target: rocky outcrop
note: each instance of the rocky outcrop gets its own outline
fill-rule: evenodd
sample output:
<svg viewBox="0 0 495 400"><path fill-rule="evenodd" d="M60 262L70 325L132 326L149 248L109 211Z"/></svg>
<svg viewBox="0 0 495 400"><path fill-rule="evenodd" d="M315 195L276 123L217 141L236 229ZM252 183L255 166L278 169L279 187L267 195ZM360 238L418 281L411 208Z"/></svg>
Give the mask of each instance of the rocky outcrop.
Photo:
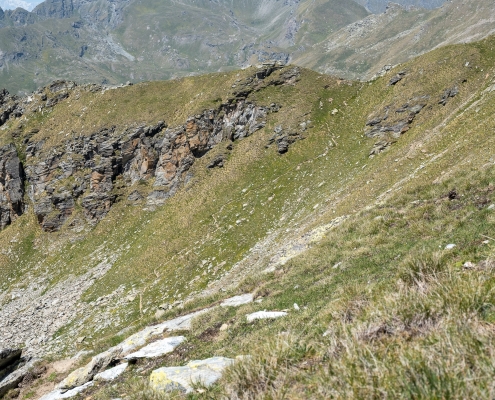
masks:
<svg viewBox="0 0 495 400"><path fill-rule="evenodd" d="M34 360L27 360L20 356L23 354L21 349L4 349L0 351L0 398L13 389L17 388L26 376L34 364Z"/></svg>
<svg viewBox="0 0 495 400"><path fill-rule="evenodd" d="M429 97L425 95L412 98L406 103L401 106L390 105L371 116L366 123L365 132L365 136L378 139L370 153L370 157L383 151L393 143L403 134L409 130L416 117L427 105Z"/></svg>
<svg viewBox="0 0 495 400"><path fill-rule="evenodd" d="M455 97L459 92L459 90L457 86L454 86L454 87L447 89L444 92L441 99L440 98L439 104L445 106L450 99Z"/></svg>
<svg viewBox="0 0 495 400"><path fill-rule="evenodd" d="M251 93L270 85L294 85L299 79L300 72L298 68L288 68L279 74L272 75L282 67L274 63L268 63L234 87L232 97L215 109L208 109L187 119L183 125L169 127L163 120L151 125L138 124L125 128L110 126L96 130L92 133L70 138L55 146L50 146L43 140L34 140L37 128L23 136L22 151L27 159L24 168L13 143L0 148L0 228L4 228L24 212L24 190L32 203L34 212L43 231L57 231L73 216L76 209L81 209L83 215L89 223L95 223L104 218L114 204L124 193L126 187L130 187L142 181L154 180L153 191L141 191L135 190L127 197L127 201L138 202L145 199L148 206L160 205L175 193L186 179L193 163L222 142L230 143L251 135L265 126L267 114L280 110L280 105L259 106L248 99ZM75 82L59 80L25 99L17 99L4 91L0 95L0 122L23 115L25 107L51 108L68 97L76 86ZM280 154L286 152L290 144L302 138L302 128L295 132L281 131L275 139ZM209 168L222 167L226 161L225 155L220 154L210 163ZM20 138L23 128L21 123L13 134L13 138ZM106 90L101 87L88 86L79 89L91 91ZM81 218L72 220L71 226L79 227Z"/></svg>
<svg viewBox="0 0 495 400"><path fill-rule="evenodd" d="M19 100L17 96L11 95L7 90L3 89L0 92L0 126L4 124L11 116L18 117L22 116L23 112L22 108L20 107Z"/></svg>
<svg viewBox="0 0 495 400"><path fill-rule="evenodd" d="M299 129L284 129L280 124L274 128L274 134L269 140L265 147L267 148L271 146L272 144L276 144L277 150L279 154L284 154L288 151L290 146L297 141L304 139L303 133L307 128L312 121L306 121L301 123Z"/></svg>
<svg viewBox="0 0 495 400"><path fill-rule="evenodd" d="M393 86L397 84L399 82L406 76L406 72L404 71L402 71L398 73L389 80L389 86Z"/></svg>
<svg viewBox="0 0 495 400"><path fill-rule="evenodd" d="M0 374L8 367L13 364L18 360L21 358L22 350L20 349L3 349L1 350L0 351Z"/></svg>
<svg viewBox="0 0 495 400"><path fill-rule="evenodd" d="M24 198L24 174L22 165L17 153L16 147L12 144L9 144L0 148L0 230L10 224L19 216L23 213L24 209L23 196Z"/></svg>

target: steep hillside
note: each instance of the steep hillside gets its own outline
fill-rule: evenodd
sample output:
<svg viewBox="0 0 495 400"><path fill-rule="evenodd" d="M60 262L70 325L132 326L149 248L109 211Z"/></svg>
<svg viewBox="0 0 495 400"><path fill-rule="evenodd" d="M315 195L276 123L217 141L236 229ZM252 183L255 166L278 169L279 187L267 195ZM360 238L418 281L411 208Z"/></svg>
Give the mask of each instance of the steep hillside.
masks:
<svg viewBox="0 0 495 400"><path fill-rule="evenodd" d="M62 381L61 390L82 387L93 398L168 398L149 387L166 388L170 371L153 371L215 356L249 355L225 370L223 378L210 388L196 386L191 396L210 398L304 398L364 398L376 395L393 398L492 398L493 337L494 173L493 142L495 97L494 37L483 42L440 48L366 83L342 80L297 67L269 65L259 68L122 87L80 86L60 81L25 98L2 94L2 147L0 261L0 348L21 346L31 372L10 395L38 398L78 366L89 365ZM131 353L151 340L172 340L174 351L149 360ZM95 372L124 361L125 354L133 363L113 384L93 380ZM252 322L246 315L263 310L280 312L280 318ZM240 307L216 307L226 298L252 293Z"/></svg>

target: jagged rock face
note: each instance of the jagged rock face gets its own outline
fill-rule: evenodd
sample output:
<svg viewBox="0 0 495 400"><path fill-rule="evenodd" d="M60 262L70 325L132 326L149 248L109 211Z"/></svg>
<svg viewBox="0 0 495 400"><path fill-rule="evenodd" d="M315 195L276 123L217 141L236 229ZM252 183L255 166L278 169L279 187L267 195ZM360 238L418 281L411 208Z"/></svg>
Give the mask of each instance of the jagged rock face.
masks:
<svg viewBox="0 0 495 400"><path fill-rule="evenodd" d="M16 147L13 143L0 148L0 228L6 227L25 211L24 190L32 203L34 212L43 231L58 231L74 214L76 208L82 208L82 214L89 223L96 223L106 216L113 205L125 191L125 187L130 187L141 181L154 180L153 191L144 195L135 189L126 199L137 204L146 199L146 206L160 205L176 192L186 180L189 170L196 160L222 142L232 142L246 137L263 128L268 114L279 110L280 105L259 106L246 99L250 93L268 85L294 85L298 81L300 72L298 68L288 69L275 78L267 79L279 66L269 64L238 84L230 99L215 109L209 109L187 119L183 125L168 127L164 120L148 126L136 124L126 128L113 126L101 128L91 134L68 138L59 145L53 146L43 140L32 140L38 129L32 129L19 145L26 158L24 165L19 158ZM0 92L0 125L9 119L21 116L30 107L39 110L49 108L66 99L77 85L69 81L56 81L47 87L26 98L11 97L6 91ZM285 152L290 144L303 137L299 134L280 139L286 144ZM91 85L81 89L93 92L105 89ZM76 228L83 223L79 218L74 218L70 225ZM22 125L11 134L20 140ZM223 166L223 158L212 166Z"/></svg>
<svg viewBox="0 0 495 400"><path fill-rule="evenodd" d="M15 117L20 117L23 113L23 111L19 104L17 97L9 94L10 93L3 88L0 92L0 126L4 124L10 117L11 115Z"/></svg>
<svg viewBox="0 0 495 400"><path fill-rule="evenodd" d="M393 104L388 106L376 113L366 122L366 126L364 132L366 137L379 139L375 144L369 155L372 156L377 155L383 151L409 130L411 125L417 116L427 105L430 97L427 95L412 98L406 103L399 106Z"/></svg>
<svg viewBox="0 0 495 400"><path fill-rule="evenodd" d="M186 173L195 161L222 141L233 141L250 135L264 126L266 115L271 110L242 100L232 104L223 104L216 110L209 110L188 119L184 125L169 129L163 120L152 126L137 126L119 133L115 127L100 130L89 136L69 139L59 148L47 148L43 142L29 142L26 149L27 159L26 175L29 196L34 205L34 211L44 231L57 231L74 212L76 202L80 202L87 220L94 223L100 220L106 215L117 198L113 191L117 180L121 179L127 187L139 182L155 178L155 189L148 197L149 204L160 204L175 193L185 178ZM23 210L17 203L6 203L5 210ZM6 214L4 227L11 221ZM140 200L139 196L130 196L130 200ZM16 193L15 199L23 198Z"/></svg>
<svg viewBox="0 0 495 400"><path fill-rule="evenodd" d="M17 151L13 143L0 148L0 227L2 229L16 219L23 212L24 208L23 200L24 192L23 179L24 181L23 168L17 153Z"/></svg>

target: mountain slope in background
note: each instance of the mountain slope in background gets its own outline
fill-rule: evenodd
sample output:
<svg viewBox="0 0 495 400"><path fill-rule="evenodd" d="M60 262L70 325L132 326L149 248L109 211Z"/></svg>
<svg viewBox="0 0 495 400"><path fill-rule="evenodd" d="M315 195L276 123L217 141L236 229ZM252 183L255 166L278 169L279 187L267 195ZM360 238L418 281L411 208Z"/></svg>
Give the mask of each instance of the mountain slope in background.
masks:
<svg viewBox="0 0 495 400"><path fill-rule="evenodd" d="M385 2L359 4L344 0L235 2L217 1L106 1L62 1L50 0L38 5L31 14L21 9L5 12L0 18L0 84L13 92L32 90L53 80L62 78L85 82L118 83L158 79L243 67L268 60L279 60L355 78L366 78L377 72L386 64L396 64L445 42L457 42L468 33L473 40L486 36L492 31L488 15L493 15L491 2L484 0L475 4L454 0L435 10L411 8L411 1L389 8L386 13L369 15L369 11L381 12ZM464 13L470 17L458 24L451 21ZM428 7L439 6L440 2L428 2ZM379 45L371 48L371 40L378 41ZM422 7L427 4L413 3Z"/></svg>
<svg viewBox="0 0 495 400"><path fill-rule="evenodd" d="M290 56L289 48L314 44L316 35L319 41L331 30L336 30L367 15L367 10L355 3L338 0L311 2L288 1L238 2L182 1L110 2L102 0L94 2L67 2L49 1L41 4L21 19L4 18L6 26L0 31L1 67L0 83L15 91L26 87L33 76L35 86L58 77L69 78L83 82L119 82L169 78L174 76L236 67L269 59L289 60ZM300 40L296 36L302 24L302 12L307 20L306 25L313 23L319 29L311 30Z"/></svg>
<svg viewBox="0 0 495 400"><path fill-rule="evenodd" d="M385 12L388 6L392 3L401 5L407 7L417 7L425 9L433 9L442 6L447 0L397 0L392 2L387 0L353 0L362 5L372 13L380 13Z"/></svg>
<svg viewBox="0 0 495 400"><path fill-rule="evenodd" d="M311 50L294 56L294 62L317 70L321 72L355 78L368 79L380 71L381 67L401 63L437 47L455 43L462 43L478 40L495 32L495 4L490 1L483 0L475 2L465 2L455 1L446 3L443 7L429 11L417 9L407 10L397 6L391 6L385 14L371 15L332 34Z"/></svg>

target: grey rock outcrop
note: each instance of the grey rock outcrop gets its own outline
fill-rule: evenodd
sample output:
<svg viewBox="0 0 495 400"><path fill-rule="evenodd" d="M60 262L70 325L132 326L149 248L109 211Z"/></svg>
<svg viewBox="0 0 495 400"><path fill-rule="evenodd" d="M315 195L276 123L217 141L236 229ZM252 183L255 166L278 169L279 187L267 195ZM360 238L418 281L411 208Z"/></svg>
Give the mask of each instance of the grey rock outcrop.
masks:
<svg viewBox="0 0 495 400"><path fill-rule="evenodd" d="M0 351L0 398L1 398L12 389L16 389L29 372L34 367L35 360L31 360L21 357L23 351L19 349L4 349Z"/></svg>
<svg viewBox="0 0 495 400"><path fill-rule="evenodd" d="M11 365L21 358L22 350L20 349L4 349L0 350L0 374L10 365Z"/></svg>
<svg viewBox="0 0 495 400"><path fill-rule="evenodd" d="M11 95L7 90L3 89L0 92L0 126L4 124L11 116L18 117L22 116L24 110L20 106L19 100L17 96Z"/></svg>
<svg viewBox="0 0 495 400"><path fill-rule="evenodd" d="M12 143L0 149L0 228L7 226L23 213L25 207L24 188L33 205L33 210L43 231L58 231L74 214L76 209L80 209L82 214L89 223L94 224L104 218L114 204L125 192L125 188L154 179L153 190L133 191L126 199L131 202L138 202L146 198L145 204L150 207L162 204L179 189L189 176L188 172L193 164L221 142L231 143L251 135L265 126L268 113L279 111L280 105L259 106L248 99L250 94L270 85L294 85L299 80L300 68L288 68L273 76L274 72L282 68L279 64L269 63L259 68L254 74L238 84L230 99L218 106L188 118L183 125L169 127L163 120L151 125L137 124L126 127L106 126L89 133L71 137L54 146L46 143L46 139L35 139L38 129L32 129L24 138L21 151L26 156L25 169L17 154L16 148ZM30 103L35 98L37 102L34 106L42 110L52 107L70 97L77 86L73 81L59 80L40 90L27 99L19 99L4 92L0 92L0 122L23 115L25 107L33 107ZM302 138L301 132L285 132L274 139L281 154L287 151L290 144ZM222 167L227 160L221 153L210 163L209 168ZM107 90L100 86L88 85L77 89L93 92ZM22 126L12 136L21 137Z"/></svg>
<svg viewBox="0 0 495 400"><path fill-rule="evenodd" d="M305 128L300 131L293 130L287 129L283 129L282 126L276 126L274 130L275 134L270 138L266 146L268 148L271 144L276 144L277 150L279 154L284 154L288 151L290 146L297 141L304 139L302 132Z"/></svg>
<svg viewBox="0 0 495 400"><path fill-rule="evenodd" d="M402 71L398 73L393 77L389 80L389 86L393 86L397 84L399 82L405 77L406 73L405 71Z"/></svg>
<svg viewBox="0 0 495 400"><path fill-rule="evenodd" d="M445 106L450 99L455 97L459 92L459 90L457 86L455 86L451 88L445 90L439 103L440 104L444 106Z"/></svg>
<svg viewBox="0 0 495 400"><path fill-rule="evenodd" d="M14 221L17 217L23 213L24 209L23 199L24 193L24 183L23 185L24 176L23 167L17 154L17 150L13 143L0 148L0 230Z"/></svg>
<svg viewBox="0 0 495 400"><path fill-rule="evenodd" d="M428 103L429 97L425 95L412 98L406 103L400 106L390 105L371 116L366 123L364 132L366 137L379 139L375 144L370 153L371 156L378 154L383 151L409 130L411 125L419 113L425 108Z"/></svg>

